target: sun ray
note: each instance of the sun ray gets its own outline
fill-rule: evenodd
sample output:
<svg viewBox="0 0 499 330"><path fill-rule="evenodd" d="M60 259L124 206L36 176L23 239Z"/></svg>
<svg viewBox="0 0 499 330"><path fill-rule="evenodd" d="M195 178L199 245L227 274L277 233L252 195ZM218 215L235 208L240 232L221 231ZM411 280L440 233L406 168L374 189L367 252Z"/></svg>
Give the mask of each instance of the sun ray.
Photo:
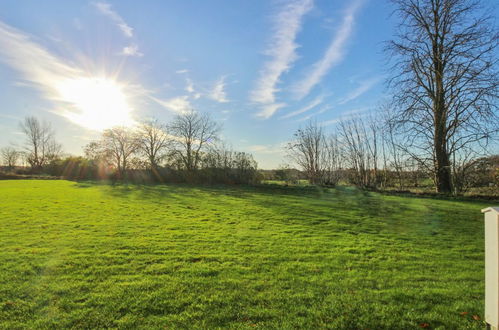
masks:
<svg viewBox="0 0 499 330"><path fill-rule="evenodd" d="M131 126L134 122L131 116L132 110L128 102L122 86L112 79L101 77L82 77L62 80L60 83L56 84L56 89L59 96L60 100L72 106L72 108L65 111L63 115L70 120L77 124L93 130L101 130L115 126Z"/></svg>

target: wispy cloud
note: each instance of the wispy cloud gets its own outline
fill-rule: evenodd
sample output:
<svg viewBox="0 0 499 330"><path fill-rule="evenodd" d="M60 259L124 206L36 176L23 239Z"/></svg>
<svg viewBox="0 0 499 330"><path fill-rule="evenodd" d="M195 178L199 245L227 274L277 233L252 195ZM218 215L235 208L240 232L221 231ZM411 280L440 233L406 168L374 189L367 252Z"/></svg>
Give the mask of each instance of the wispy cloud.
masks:
<svg viewBox="0 0 499 330"><path fill-rule="evenodd" d="M306 112L311 110L315 108L322 103L324 99L324 95L320 95L317 97L308 104L300 109L287 114L281 117L283 119L290 118Z"/></svg>
<svg viewBox="0 0 499 330"><path fill-rule="evenodd" d="M186 78L186 85L185 90L189 93L193 93L195 92L194 85L191 79L190 78Z"/></svg>
<svg viewBox="0 0 499 330"><path fill-rule="evenodd" d="M266 145L251 145L244 148L250 152L257 154L270 154L274 155L279 154L284 154L287 143L283 141L283 143L272 144Z"/></svg>
<svg viewBox="0 0 499 330"><path fill-rule="evenodd" d="M121 54L126 56L130 56L141 57L144 55L143 53L139 51L139 49L137 45L131 44L133 45L131 45L124 47Z"/></svg>
<svg viewBox="0 0 499 330"><path fill-rule="evenodd" d="M180 69L182 70L178 70L174 73L180 74L184 74L189 72L189 70L185 69Z"/></svg>
<svg viewBox="0 0 499 330"><path fill-rule="evenodd" d="M105 124L116 125L127 125L133 123L131 115L133 110L127 103L122 90L125 86L119 86L110 79L94 77L70 62L54 55L34 41L30 36L0 21L0 60L19 72L24 84L42 91L44 97L53 102L57 106L53 112L66 118L81 126L92 129L100 129L99 120L105 119ZM100 93L113 93L113 103L111 108L105 100L95 97Z"/></svg>
<svg viewBox="0 0 499 330"><path fill-rule="evenodd" d="M376 78L366 79L368 80L361 81L358 87L350 92L344 98L339 101L339 104L342 105L347 103L356 99L368 91L378 83L381 79L382 78L377 77Z"/></svg>
<svg viewBox="0 0 499 330"><path fill-rule="evenodd" d="M343 120L351 118L355 116L362 116L368 114L372 109L372 107L359 107L361 108L356 108L346 111L343 112L339 117L322 122L322 125L326 126L330 125L335 124Z"/></svg>
<svg viewBox="0 0 499 330"><path fill-rule="evenodd" d="M225 87L226 85L225 80L226 76L221 76L215 83L212 90L211 91L208 96L211 99L216 101L220 103L225 103L229 102L229 101L226 94Z"/></svg>
<svg viewBox="0 0 499 330"><path fill-rule="evenodd" d="M32 40L28 35L0 21L0 60L9 65L21 73L26 83L33 84L46 91L52 91L54 83L62 77L73 77L82 73L81 71L57 58Z"/></svg>
<svg viewBox="0 0 499 330"><path fill-rule="evenodd" d="M133 37L133 28L128 25L125 21L118 13L113 10L111 4L104 2L94 2L93 4L98 11L109 18L115 23L125 36L129 38Z"/></svg>
<svg viewBox="0 0 499 330"><path fill-rule="evenodd" d="M265 119L270 118L275 112L281 108L285 107L287 105L284 103L272 103L264 105L261 107L261 111L256 115L260 117L261 117Z"/></svg>
<svg viewBox="0 0 499 330"><path fill-rule="evenodd" d="M133 28L129 26L121 16L114 10L112 8L111 4L104 2L95 2L91 4L103 15L109 18L121 31L124 36L131 39L134 35ZM124 56L128 56L141 57L144 55L139 49L138 45L134 44L129 45L124 47L120 54Z"/></svg>
<svg viewBox="0 0 499 330"><path fill-rule="evenodd" d="M355 22L355 15L360 8L364 0L355 0L346 10L339 27L324 55L319 61L314 64L304 79L295 85L293 89L297 98L301 99L310 93L311 89L319 83L329 70L340 63L344 56L345 52L345 48L351 36Z"/></svg>
<svg viewBox="0 0 499 330"><path fill-rule="evenodd" d="M151 99L160 105L167 109L176 113L185 113L192 110L193 109L191 104L187 95L183 95L185 96L181 96L168 99L164 100L153 96L150 96Z"/></svg>
<svg viewBox="0 0 499 330"><path fill-rule="evenodd" d="M250 100L257 103L264 104L261 111L258 115L265 118L272 116L274 112L268 110L271 109L278 109L283 106L279 104L274 104L276 100L275 93L279 91L276 85L279 83L281 75L289 70L297 59L296 49L300 46L295 41L297 35L301 28L303 16L313 8L313 0L297 0L288 2L281 12L279 12L275 18L272 38L268 44L265 54L272 58L266 63L260 73L260 77L257 82L256 87L250 94Z"/></svg>
<svg viewBox="0 0 499 330"><path fill-rule="evenodd" d="M334 107L328 104L323 106L319 109L319 110L313 113L301 118L295 121L300 122L308 120L333 108Z"/></svg>

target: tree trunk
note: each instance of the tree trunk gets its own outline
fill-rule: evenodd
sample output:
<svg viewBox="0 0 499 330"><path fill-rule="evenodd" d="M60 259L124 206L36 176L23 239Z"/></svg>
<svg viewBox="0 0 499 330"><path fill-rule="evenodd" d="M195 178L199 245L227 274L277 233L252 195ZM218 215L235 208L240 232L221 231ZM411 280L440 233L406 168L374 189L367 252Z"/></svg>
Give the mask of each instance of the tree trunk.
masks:
<svg viewBox="0 0 499 330"><path fill-rule="evenodd" d="M439 124L435 126L435 139L434 143L435 149L435 168L436 186L437 192L442 193L448 193L452 192L451 169L449 156L447 150L446 140L442 125Z"/></svg>

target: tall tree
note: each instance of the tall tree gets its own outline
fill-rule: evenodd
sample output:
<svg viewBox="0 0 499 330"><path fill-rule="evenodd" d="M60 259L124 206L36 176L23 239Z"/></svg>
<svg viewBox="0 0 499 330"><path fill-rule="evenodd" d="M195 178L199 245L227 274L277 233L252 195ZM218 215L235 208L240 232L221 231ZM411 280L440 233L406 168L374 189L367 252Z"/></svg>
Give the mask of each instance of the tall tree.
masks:
<svg viewBox="0 0 499 330"><path fill-rule="evenodd" d="M114 164L118 170L119 178L121 179L125 178L127 169L128 169L130 157L138 150L138 142L135 133L126 127L113 127L113 128L105 130L102 135L102 139L100 143L102 150L109 158L114 160Z"/></svg>
<svg viewBox="0 0 499 330"><path fill-rule="evenodd" d="M180 160L183 165L188 171L192 171L198 168L201 158L201 154L205 147L217 141L220 127L216 122L214 122L208 114L202 114L194 111L190 111L183 114L177 115L173 121L169 126L169 130L173 136L172 140L175 149L174 153Z"/></svg>
<svg viewBox="0 0 499 330"><path fill-rule="evenodd" d="M158 166L162 159L164 159L167 153L169 145L172 144L166 131L166 126L160 123L156 120L150 120L139 125L137 131L138 146L141 153L148 159L150 169L156 176Z"/></svg>
<svg viewBox="0 0 499 330"><path fill-rule="evenodd" d="M27 161L34 170L39 170L50 161L58 157L61 153L62 148L60 144L56 142L54 137L55 133L50 124L46 122L42 122L35 117L27 117L20 124L21 131L25 134L26 138L25 145L25 152Z"/></svg>
<svg viewBox="0 0 499 330"><path fill-rule="evenodd" d="M494 53L499 39L492 17L483 14L480 2L476 0L392 0L397 7L396 11L401 19L396 39L389 43L388 50L394 61L394 75L390 83L395 87L394 98L398 107L397 122L406 133L406 142L416 158L423 158L416 154L431 151L428 157L432 160L437 192L452 192L451 168L453 156L468 145L486 142L498 132L497 107L498 85L497 58Z"/></svg>
<svg viewBox="0 0 499 330"><path fill-rule="evenodd" d="M310 183L315 184L322 184L327 164L325 157L327 156L327 141L322 127L315 122L309 121L304 128L299 128L294 134L294 138L292 142L288 143L287 147L288 155L305 173Z"/></svg>

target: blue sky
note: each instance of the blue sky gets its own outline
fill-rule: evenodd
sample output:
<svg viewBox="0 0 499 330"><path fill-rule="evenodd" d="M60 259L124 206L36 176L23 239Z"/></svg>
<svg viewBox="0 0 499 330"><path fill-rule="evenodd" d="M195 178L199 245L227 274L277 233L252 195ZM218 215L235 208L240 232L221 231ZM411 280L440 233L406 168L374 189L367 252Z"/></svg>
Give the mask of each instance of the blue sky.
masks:
<svg viewBox="0 0 499 330"><path fill-rule="evenodd" d="M387 1L369 0L207 1L70 1L2 0L0 6L0 147L20 141L18 122L25 116L32 115L51 121L66 152L80 155L84 145L98 136L100 130L115 124L131 125L141 119L153 117L165 122L188 108L210 113L214 119L223 123L223 137L236 149L253 153L261 168L273 168L285 162L283 147L297 128L312 117L327 126L349 113L367 111L377 105L383 96L386 71L383 43L393 36L394 19L390 15L392 10Z"/></svg>

